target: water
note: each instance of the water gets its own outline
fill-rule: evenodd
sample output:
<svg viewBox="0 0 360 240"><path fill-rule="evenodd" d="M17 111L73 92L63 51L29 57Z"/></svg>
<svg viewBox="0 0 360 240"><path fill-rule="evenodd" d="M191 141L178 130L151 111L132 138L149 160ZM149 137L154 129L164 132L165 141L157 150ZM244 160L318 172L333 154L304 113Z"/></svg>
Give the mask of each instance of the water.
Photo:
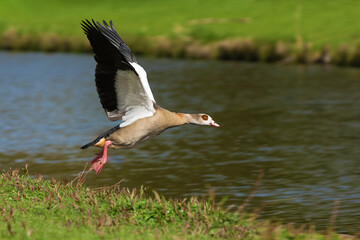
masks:
<svg viewBox="0 0 360 240"><path fill-rule="evenodd" d="M214 189L218 200L228 195L227 204L242 204L249 194L260 171L264 170L264 178L248 210L267 204L260 213L260 218L282 218L285 222L312 223L322 230L328 225L335 199L340 201L336 224L338 231L352 233L359 231L360 211L360 69L317 66L285 66L231 62L203 61L186 61L162 59L141 59L141 63L147 71L155 98L160 106L177 112L206 113L212 116L221 128L186 126L169 130L155 138L129 150L111 150L109 160L99 176L89 174L88 185L111 185L124 178L123 186L132 187L147 186L168 196L180 197L205 194ZM28 163L32 173L37 172L49 177L72 179L100 149L79 150L80 146L91 140L103 131L115 125L107 120L98 100L94 84L94 61L91 55L47 54L30 53L20 54L0 53L0 131L0 168L23 167Z"/></svg>

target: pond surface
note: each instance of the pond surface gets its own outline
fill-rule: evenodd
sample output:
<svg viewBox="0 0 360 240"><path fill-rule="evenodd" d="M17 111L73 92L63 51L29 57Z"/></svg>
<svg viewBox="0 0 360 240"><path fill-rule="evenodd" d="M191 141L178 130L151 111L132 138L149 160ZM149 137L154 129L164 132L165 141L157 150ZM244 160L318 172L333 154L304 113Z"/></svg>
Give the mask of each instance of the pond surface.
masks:
<svg viewBox="0 0 360 240"><path fill-rule="evenodd" d="M282 218L284 222L313 223L321 230L328 225L335 199L340 201L336 224L338 231L353 233L359 231L360 209L360 69L317 66L285 66L232 62L171 60L165 59L140 59L140 62L147 71L154 96L160 106L177 112L208 113L220 124L221 128L186 126L172 129L130 150L110 150L108 162L99 176L89 174L87 183L93 185L111 185L124 178L123 186L132 187L147 186L168 196L180 197L206 194L211 190L215 191L217 199L228 196L227 204L242 204L251 191L259 173L264 169L264 177L247 211L266 204L260 213L260 218ZM47 177L73 179L100 149L79 150L81 146L116 124L108 121L99 103L94 84L94 71L95 63L91 55L24 53L20 54L0 53L0 168L23 167L28 164L31 173L40 173Z"/></svg>

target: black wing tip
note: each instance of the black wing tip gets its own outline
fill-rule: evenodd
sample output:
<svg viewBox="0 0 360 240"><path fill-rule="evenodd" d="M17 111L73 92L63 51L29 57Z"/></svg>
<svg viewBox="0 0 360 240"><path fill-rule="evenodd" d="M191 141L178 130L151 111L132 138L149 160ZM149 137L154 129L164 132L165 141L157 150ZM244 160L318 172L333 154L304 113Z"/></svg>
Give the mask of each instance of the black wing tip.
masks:
<svg viewBox="0 0 360 240"><path fill-rule="evenodd" d="M104 19L102 24L92 19L91 20L85 19L80 23L85 34L89 40L94 49L94 46L109 45L105 42L109 43L119 51L122 56L123 60L129 63L132 62L137 62L136 58L124 41L121 38L115 29L111 19L108 24ZM129 66L130 70L135 70L130 66ZM102 52L93 51L97 54Z"/></svg>
<svg viewBox="0 0 360 240"><path fill-rule="evenodd" d="M85 19L83 20L82 20L80 24L81 24L82 28L87 35L91 29L101 32L100 28L107 28L116 31L113 24L112 20L109 20L109 25L105 20L101 21L104 23L102 25L100 22L96 21L93 19L91 19L91 22L89 19Z"/></svg>
<svg viewBox="0 0 360 240"><path fill-rule="evenodd" d="M113 25L113 24L112 20L109 20L109 24L104 20L102 20L102 25L100 22L96 21L93 19L92 18L90 22L90 20L85 18L84 20L81 20L81 25L84 26L84 25L88 26L92 26L97 28L97 27L101 26L105 27L114 28Z"/></svg>
<svg viewBox="0 0 360 240"><path fill-rule="evenodd" d="M91 22L87 19L81 21L81 26L85 34L88 35L93 31L98 31L98 28L96 24L94 24L94 20L92 18L92 22Z"/></svg>

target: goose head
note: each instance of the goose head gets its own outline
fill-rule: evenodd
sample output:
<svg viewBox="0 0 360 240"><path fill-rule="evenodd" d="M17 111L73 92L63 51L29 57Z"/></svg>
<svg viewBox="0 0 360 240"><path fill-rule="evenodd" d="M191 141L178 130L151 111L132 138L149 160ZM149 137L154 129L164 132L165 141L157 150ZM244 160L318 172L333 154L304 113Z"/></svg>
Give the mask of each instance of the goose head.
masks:
<svg viewBox="0 0 360 240"><path fill-rule="evenodd" d="M188 122L191 124L207 126L220 127L220 125L215 122L209 115L202 113L198 114L189 114L188 117Z"/></svg>

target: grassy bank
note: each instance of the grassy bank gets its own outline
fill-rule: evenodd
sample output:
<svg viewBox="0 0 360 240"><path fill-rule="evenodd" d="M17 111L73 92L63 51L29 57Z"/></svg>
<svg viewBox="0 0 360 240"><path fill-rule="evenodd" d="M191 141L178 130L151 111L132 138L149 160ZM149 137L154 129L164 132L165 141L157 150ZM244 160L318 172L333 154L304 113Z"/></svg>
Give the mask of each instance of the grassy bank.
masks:
<svg viewBox="0 0 360 240"><path fill-rule="evenodd" d="M7 239L149 239L217 239L221 238L240 239L350 239L333 233L322 235L310 229L296 229L291 225L285 226L267 222L256 222L253 215L247 214L241 211L233 212L227 211L220 205L216 205L210 200L200 200L196 198L186 199L166 199L155 192L151 193L146 193L143 188L130 190L119 186L119 184L110 187L96 188L87 188L82 185L84 178L79 178L67 185L56 180L45 180L40 176L34 177L19 174L19 170L9 170L1 175L0 182L1 206L0 239Z"/></svg>
<svg viewBox="0 0 360 240"><path fill-rule="evenodd" d="M90 0L84 1L54 0L50 1L40 0L29 1L23 0L3 0L0 4L0 48L12 50L69 51L90 51L89 46L80 28L80 21L85 18L113 20L118 31L135 52L154 56L225 59L276 62L329 62L340 65L360 66L360 25L358 18L360 11L360 2L348 0L340 1L333 0L325 1L293 1L279 0L275 1L235 0L220 1L216 0L202 1L183 0L177 1L156 0L152 1L116 1L112 0L98 1Z"/></svg>

